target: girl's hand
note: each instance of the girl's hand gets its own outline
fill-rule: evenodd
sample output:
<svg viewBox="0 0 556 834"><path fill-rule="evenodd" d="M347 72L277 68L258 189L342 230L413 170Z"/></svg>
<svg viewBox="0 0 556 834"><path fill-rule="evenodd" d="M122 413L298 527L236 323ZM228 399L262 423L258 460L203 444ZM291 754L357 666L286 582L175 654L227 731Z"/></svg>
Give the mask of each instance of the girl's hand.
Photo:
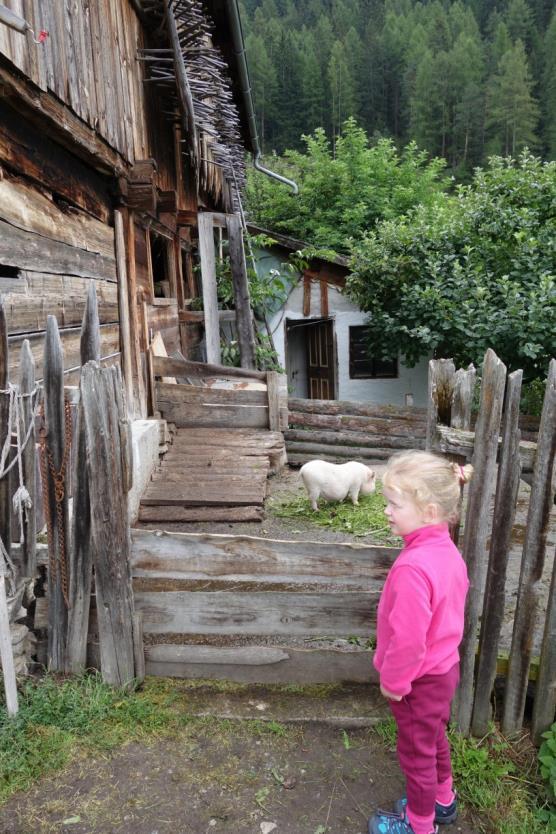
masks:
<svg viewBox="0 0 556 834"><path fill-rule="evenodd" d="M380 688L381 694L386 698L393 701L398 702L402 700L402 696L391 693L387 690L381 685Z"/></svg>

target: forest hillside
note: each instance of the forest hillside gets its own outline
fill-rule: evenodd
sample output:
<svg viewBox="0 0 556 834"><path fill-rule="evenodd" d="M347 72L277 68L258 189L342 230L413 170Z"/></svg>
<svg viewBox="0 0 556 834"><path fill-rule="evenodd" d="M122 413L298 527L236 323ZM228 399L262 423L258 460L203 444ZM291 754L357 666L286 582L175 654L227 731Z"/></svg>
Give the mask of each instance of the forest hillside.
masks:
<svg viewBox="0 0 556 834"><path fill-rule="evenodd" d="M301 137L322 126L332 141L347 118L352 115L370 138L391 137L400 148L412 140L431 155L445 158L450 171L459 179L468 179L473 168L493 154L516 156L526 146L545 159L556 159L556 3L550 0L374 0L242 0L242 14L261 145L265 154L303 147Z"/></svg>

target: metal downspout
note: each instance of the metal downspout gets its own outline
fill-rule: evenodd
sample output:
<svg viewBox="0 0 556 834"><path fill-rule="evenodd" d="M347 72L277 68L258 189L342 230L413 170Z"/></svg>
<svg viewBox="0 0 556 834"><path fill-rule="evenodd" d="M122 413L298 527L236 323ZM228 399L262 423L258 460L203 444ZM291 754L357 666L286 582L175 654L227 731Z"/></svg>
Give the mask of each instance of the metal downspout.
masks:
<svg viewBox="0 0 556 834"><path fill-rule="evenodd" d="M296 182L265 167L260 161L261 153L251 92L251 88L246 58L243 33L237 0L225 0L228 13L233 40L234 51L237 62L243 98L247 113L250 136L254 150L254 165L255 169L287 185L292 189L294 194L298 194L299 189Z"/></svg>

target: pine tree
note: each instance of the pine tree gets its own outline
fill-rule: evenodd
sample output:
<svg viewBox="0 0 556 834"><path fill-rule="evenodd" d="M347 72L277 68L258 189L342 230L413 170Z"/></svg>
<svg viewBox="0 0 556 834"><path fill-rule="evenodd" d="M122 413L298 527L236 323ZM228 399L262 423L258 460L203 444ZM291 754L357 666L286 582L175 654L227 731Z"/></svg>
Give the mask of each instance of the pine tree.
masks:
<svg viewBox="0 0 556 834"><path fill-rule="evenodd" d="M246 39L245 43L248 62L250 79L252 86L254 103L261 149L264 154L266 146L266 140L269 134L268 120L272 123L273 110L277 86L277 79L276 70L269 57L263 40L260 36L251 34Z"/></svg>
<svg viewBox="0 0 556 834"><path fill-rule="evenodd" d="M335 138L340 132L341 125L355 111L355 87L345 55L343 46L340 41L336 41L333 46L330 61L328 67L328 76L331 94L333 149L335 145Z"/></svg>
<svg viewBox="0 0 556 834"><path fill-rule="evenodd" d="M491 150L514 157L526 146L533 148L539 143L535 131L539 117L539 107L532 94L532 83L530 78L524 46L519 39L515 45L502 56L496 73L489 84L487 114L487 127L491 132Z"/></svg>

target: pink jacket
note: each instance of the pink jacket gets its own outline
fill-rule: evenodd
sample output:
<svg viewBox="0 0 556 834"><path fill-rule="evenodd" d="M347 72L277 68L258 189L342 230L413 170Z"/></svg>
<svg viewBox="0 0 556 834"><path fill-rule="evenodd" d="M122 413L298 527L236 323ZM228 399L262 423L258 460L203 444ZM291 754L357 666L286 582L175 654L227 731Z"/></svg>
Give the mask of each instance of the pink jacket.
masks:
<svg viewBox="0 0 556 834"><path fill-rule="evenodd" d="M444 674L459 660L458 647L463 636L465 600L469 584L466 567L462 557L452 541L446 523L419 528L404 538L405 546L395 561L387 577L379 602L377 620L377 647L373 661L383 687L393 694L403 696L411 691L413 680L427 674Z"/></svg>

